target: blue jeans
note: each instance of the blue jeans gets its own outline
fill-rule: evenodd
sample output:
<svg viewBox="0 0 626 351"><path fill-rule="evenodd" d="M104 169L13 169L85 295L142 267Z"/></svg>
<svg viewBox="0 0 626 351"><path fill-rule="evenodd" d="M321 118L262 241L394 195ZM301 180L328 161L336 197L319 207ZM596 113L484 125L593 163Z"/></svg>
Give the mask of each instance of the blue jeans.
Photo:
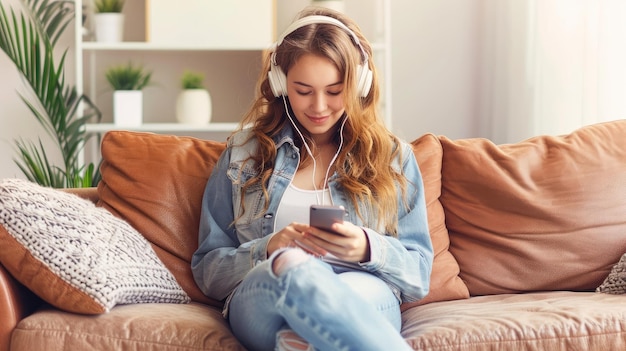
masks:
<svg viewBox="0 0 626 351"><path fill-rule="evenodd" d="M253 268L244 279L232 297L229 308L229 321L234 334L243 345L250 350L275 350L276 335L281 329L290 328L319 350L354 350L358 351L377 350L412 350L400 335L401 319L398 301L385 282L368 273L352 271L336 274L330 265L312 257L312 258L291 268L277 277L272 270L272 263L274 256Z"/></svg>

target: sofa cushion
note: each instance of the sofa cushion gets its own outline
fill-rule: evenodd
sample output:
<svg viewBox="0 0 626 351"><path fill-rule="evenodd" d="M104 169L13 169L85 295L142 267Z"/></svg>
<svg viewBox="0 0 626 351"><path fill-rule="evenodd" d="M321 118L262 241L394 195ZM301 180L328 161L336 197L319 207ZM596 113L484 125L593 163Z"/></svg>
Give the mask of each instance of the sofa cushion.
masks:
<svg viewBox="0 0 626 351"><path fill-rule="evenodd" d="M538 350L555 351L567 351L578 350L593 351L626 350L626 296L601 294L586 292L559 291L553 292L518 294L508 294L474 297L467 300L450 301L419 306L403 313L402 318L403 323L402 334L414 350L450 351L454 350L473 351L495 350L500 351Z"/></svg>
<svg viewBox="0 0 626 351"><path fill-rule="evenodd" d="M147 241L128 224L90 202L75 195L48 188L20 179L1 179L0 185L0 262L19 281L44 300L61 309L77 313L94 314L106 312L118 304L157 302L188 302L189 298L159 259Z"/></svg>
<svg viewBox="0 0 626 351"><path fill-rule="evenodd" d="M468 289L459 277L459 266L455 259L449 251L449 239L443 209L439 200L441 193L441 181L442 147L437 137L431 134L426 134L412 142L413 149L422 175L424 186L428 217L429 229L434 251L434 255L429 294L417 303L405 304L401 308L406 309L412 306L437 301L460 299L469 297Z"/></svg>
<svg viewBox="0 0 626 351"><path fill-rule="evenodd" d="M105 351L116 350L150 350L167 351L218 350L241 351L245 350L233 336L227 322L222 316L220 310L206 305L193 302L185 305L165 304L142 304L118 306L112 309L110 313L96 316L87 316L74 314L52 309L43 309L22 320L12 333L11 351L26 351L39 350L54 351L77 350Z"/></svg>
<svg viewBox="0 0 626 351"><path fill-rule="evenodd" d="M180 284L193 300L218 305L219 302L208 299L196 285L191 272L190 260L198 245L198 231L202 196L208 178L214 165L225 147L224 143L188 137L124 131L113 131L105 134L101 143L102 161L101 170L102 180L98 185L99 204L113 213L125 219L151 242L157 254L174 275Z"/></svg>
<svg viewBox="0 0 626 351"><path fill-rule="evenodd" d="M443 187L441 199L444 209L451 242L451 251L461 266L460 275L473 295L550 290L595 290L607 276L611 268L626 250L626 120L587 126L563 136L538 136L516 144L496 145L485 139L450 140L442 136L443 156Z"/></svg>

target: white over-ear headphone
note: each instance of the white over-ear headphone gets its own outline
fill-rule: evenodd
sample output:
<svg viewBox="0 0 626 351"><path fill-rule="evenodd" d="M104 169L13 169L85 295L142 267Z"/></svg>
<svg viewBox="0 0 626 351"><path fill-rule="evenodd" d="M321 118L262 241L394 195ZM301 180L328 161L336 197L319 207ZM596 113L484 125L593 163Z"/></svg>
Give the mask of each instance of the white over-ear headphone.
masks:
<svg viewBox="0 0 626 351"><path fill-rule="evenodd" d="M286 74L282 71L281 67L276 64L276 50L281 44L286 36L287 36L297 29L310 24L331 24L341 28L347 32L351 37L360 50L363 58L363 63L357 66L356 78L357 80L357 91L360 97L366 97L369 93L372 83L372 72L368 66L368 56L355 33L351 30L342 22L332 17L320 15L312 15L300 19L292 23L279 38L273 47L270 68L268 75L269 82L273 93L275 97L287 96L287 83Z"/></svg>

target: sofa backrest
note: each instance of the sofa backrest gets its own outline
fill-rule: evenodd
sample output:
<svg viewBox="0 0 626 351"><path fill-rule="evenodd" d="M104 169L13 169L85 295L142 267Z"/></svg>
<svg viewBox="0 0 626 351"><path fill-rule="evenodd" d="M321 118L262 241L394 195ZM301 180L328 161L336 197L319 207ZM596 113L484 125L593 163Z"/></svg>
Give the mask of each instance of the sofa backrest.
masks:
<svg viewBox="0 0 626 351"><path fill-rule="evenodd" d="M224 143L187 137L123 131L113 131L104 135L101 145L101 149L103 161L101 167L102 180L98 187L99 200L98 205L105 207L114 214L125 219L151 242L158 256L173 274L181 286L193 300L217 305L221 303L208 299L195 284L190 267L191 256L198 246L198 230L202 195L208 178L213 167L224 148Z"/></svg>
<svg viewBox="0 0 626 351"><path fill-rule="evenodd" d="M415 140L412 144L424 181L429 223L435 253L430 294L417 304L468 297L470 293L476 295L543 290L592 290L602 282L626 248L626 120L585 127L567 136L540 136L517 144L497 145L483 139L452 140L427 134ZM206 298L195 284L190 269L191 257L197 246L199 217L203 191L214 164L225 147L224 143L187 137L123 131L107 132L102 141L102 181L98 188L99 204L128 221L152 243L157 253L192 299L217 305L220 303Z"/></svg>
<svg viewBox="0 0 626 351"><path fill-rule="evenodd" d="M102 181L98 187L99 205L124 218L150 241L161 259L193 300L218 304L204 296L193 280L190 267L191 257L197 246L199 217L204 187L214 165L225 146L223 143L187 137L123 131L115 131L105 134L101 144L103 162L101 167ZM466 298L470 295L465 285L458 276L459 266L448 250L449 244L448 233L445 226L443 209L439 200L441 193L441 178L442 148L438 138L431 134L427 134L412 143L424 180L430 228L435 254L430 294L418 304L436 301Z"/></svg>
<svg viewBox="0 0 626 351"><path fill-rule="evenodd" d="M626 251L626 120L586 126L565 136L539 136L516 144L496 145L485 139L450 140L444 137L440 138L443 147L442 190L441 202L443 206L451 244L450 250L459 263L461 270L460 275L473 295L549 290L593 290L603 282L612 267Z"/></svg>

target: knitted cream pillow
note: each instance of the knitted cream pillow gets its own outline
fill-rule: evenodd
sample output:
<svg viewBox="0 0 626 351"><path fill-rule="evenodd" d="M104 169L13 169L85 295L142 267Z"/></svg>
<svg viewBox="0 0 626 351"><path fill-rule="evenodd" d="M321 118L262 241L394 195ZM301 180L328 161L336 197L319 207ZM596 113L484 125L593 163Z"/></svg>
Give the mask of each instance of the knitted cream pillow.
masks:
<svg viewBox="0 0 626 351"><path fill-rule="evenodd" d="M0 185L0 263L19 281L44 300L57 308L76 313L95 314L107 312L116 304L149 303L189 303L189 298L159 259L146 239L128 224L104 209L97 207L91 202L75 195L48 188L20 179L2 179Z"/></svg>
<svg viewBox="0 0 626 351"><path fill-rule="evenodd" d="M613 266L611 271L602 284L598 288L597 286L596 292L612 294L626 294L626 254L624 254L616 265Z"/></svg>

